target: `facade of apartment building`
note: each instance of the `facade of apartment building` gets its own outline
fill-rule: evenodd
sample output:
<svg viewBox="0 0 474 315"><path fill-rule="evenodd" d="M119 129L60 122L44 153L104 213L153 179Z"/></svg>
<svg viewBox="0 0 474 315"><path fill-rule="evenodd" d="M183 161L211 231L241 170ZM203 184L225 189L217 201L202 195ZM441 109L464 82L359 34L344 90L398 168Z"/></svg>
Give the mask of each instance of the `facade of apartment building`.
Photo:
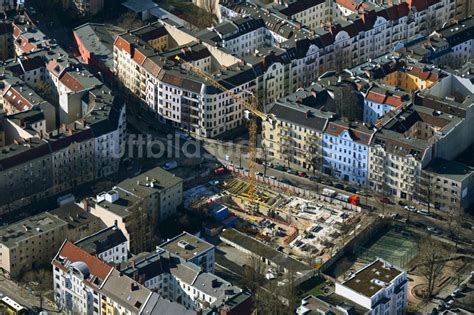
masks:
<svg viewBox="0 0 474 315"><path fill-rule="evenodd" d="M399 315L404 314L408 301L407 295L408 293L408 281L406 272L380 259L378 259L357 271L347 280L342 283L336 282L335 294L343 297L369 310L368 314L395 314Z"/></svg>
<svg viewBox="0 0 474 315"><path fill-rule="evenodd" d="M155 291L163 297L171 300L196 311L223 306L227 300L241 293L241 289L211 273L202 271L201 267L185 260L174 254L165 250L158 249L155 252L149 253L140 258L132 260L130 264L120 270L123 274L141 283L147 288ZM151 273L146 271L151 269L156 271Z"/></svg>
<svg viewBox="0 0 474 315"><path fill-rule="evenodd" d="M175 215L178 206L182 203L183 197L183 183L182 179L171 174L160 168L155 168L136 177L128 179L116 185L113 190L99 194L96 199L83 205L87 209L94 215L98 217L109 227L116 225L124 234L130 245L130 252L135 253L153 249L156 245L158 240L158 235L156 229L157 223Z"/></svg>
<svg viewBox="0 0 474 315"><path fill-rule="evenodd" d="M474 198L472 192L474 188L474 168L459 161L449 161L441 159L435 159L423 172L421 176L421 180L427 188L426 191L429 196L429 202L436 208L447 212L451 212L455 213L469 208L474 202Z"/></svg>
<svg viewBox="0 0 474 315"><path fill-rule="evenodd" d="M215 246L202 239L190 234L184 231L183 233L159 245L158 247L176 255L185 261L190 262L201 267L204 272L214 273L215 253Z"/></svg>
<svg viewBox="0 0 474 315"><path fill-rule="evenodd" d="M4 13L11 10L15 9L16 1L14 0L2 0L0 3L0 13Z"/></svg>
<svg viewBox="0 0 474 315"><path fill-rule="evenodd" d="M101 230L95 233L78 240L73 244L75 245L83 250L107 263L111 263L120 264L128 259L129 247L129 243L127 239L120 229L116 226L112 226Z"/></svg>
<svg viewBox="0 0 474 315"><path fill-rule="evenodd" d="M370 88L365 95L364 107L363 120L366 124L375 125L378 119L382 117L387 113L391 111L395 111L401 107L408 104L409 95L402 93L397 93L397 91L390 89L375 86Z"/></svg>
<svg viewBox="0 0 474 315"><path fill-rule="evenodd" d="M263 146L265 151L262 156L269 162L278 163L288 166L294 166L312 171L320 171L322 166L322 140L323 132L331 116L330 112L325 113L320 110L332 106L332 99L326 90L319 87L314 86L304 90L300 90L271 104L267 110L271 118L262 124L262 132Z"/></svg>
<svg viewBox="0 0 474 315"><path fill-rule="evenodd" d="M324 173L337 177L357 186L366 186L368 181L368 175L369 151L374 132L364 125L356 123L329 122L324 132L322 142L323 168Z"/></svg>
<svg viewBox="0 0 474 315"><path fill-rule="evenodd" d="M54 281L54 297L56 302L61 308L74 313L93 315L100 314L123 314L130 315L149 314L153 315L163 314L164 308L173 309L180 313L187 314L185 309L177 305L170 305L171 302L167 301L166 305L161 305L162 301L158 295L132 279L124 275L98 258L84 251L70 242L64 242L52 262Z"/></svg>
<svg viewBox="0 0 474 315"><path fill-rule="evenodd" d="M75 240L75 237L82 237L95 232L100 228L99 222L92 216L73 204L71 205L66 205L50 212L45 212L3 227L0 230L0 267L12 277L18 277L23 273L48 264L66 238ZM70 213L66 219L63 214L66 212ZM69 216L74 216L73 220L69 220Z"/></svg>

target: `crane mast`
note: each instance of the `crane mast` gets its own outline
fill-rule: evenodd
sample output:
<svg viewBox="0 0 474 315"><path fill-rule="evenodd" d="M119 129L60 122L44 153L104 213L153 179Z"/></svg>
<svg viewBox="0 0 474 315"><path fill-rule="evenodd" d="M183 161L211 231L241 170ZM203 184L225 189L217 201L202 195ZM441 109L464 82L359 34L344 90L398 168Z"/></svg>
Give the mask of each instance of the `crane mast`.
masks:
<svg viewBox="0 0 474 315"><path fill-rule="evenodd" d="M248 151L248 182L249 186L248 195L251 202L252 211L258 211L257 194L256 161L257 155L257 118L266 119L267 115L257 109L257 98L252 93L248 93L248 99L243 96L244 91L241 92L240 95L235 93L218 82L209 74L198 67L190 63L183 60L178 56L174 58L178 61L190 71L207 81L212 86L230 95L234 101L241 104L248 113L249 124L248 125L249 136Z"/></svg>

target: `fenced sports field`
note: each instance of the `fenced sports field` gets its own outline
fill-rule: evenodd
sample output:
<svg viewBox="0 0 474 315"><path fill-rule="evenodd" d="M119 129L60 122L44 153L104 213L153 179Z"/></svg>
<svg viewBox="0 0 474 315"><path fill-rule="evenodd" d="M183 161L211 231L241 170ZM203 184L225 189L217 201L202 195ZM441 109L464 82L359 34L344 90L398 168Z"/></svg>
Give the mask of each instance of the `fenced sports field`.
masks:
<svg viewBox="0 0 474 315"><path fill-rule="evenodd" d="M391 263L396 266L403 268L418 254L418 248L416 240L414 237L408 234L391 229L379 235L367 244L358 248L355 253L358 261L365 263L371 262L378 257L383 259Z"/></svg>

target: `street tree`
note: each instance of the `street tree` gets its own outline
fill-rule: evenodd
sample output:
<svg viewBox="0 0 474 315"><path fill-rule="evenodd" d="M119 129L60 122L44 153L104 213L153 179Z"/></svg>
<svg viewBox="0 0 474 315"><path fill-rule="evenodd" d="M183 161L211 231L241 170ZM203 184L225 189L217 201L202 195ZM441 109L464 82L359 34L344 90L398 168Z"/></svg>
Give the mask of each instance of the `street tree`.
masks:
<svg viewBox="0 0 474 315"><path fill-rule="evenodd" d="M436 285L438 281L441 276L448 254L444 247L430 235L427 235L419 244L420 269L421 275L425 278L427 287L425 298L426 300L430 300L433 294Z"/></svg>
<svg viewBox="0 0 474 315"><path fill-rule="evenodd" d="M24 273L20 275L20 282L24 285L34 290L35 295L39 298L40 305L40 309L43 309L44 297L48 291L53 289L53 276L51 271L45 267L46 268L40 268L31 270Z"/></svg>

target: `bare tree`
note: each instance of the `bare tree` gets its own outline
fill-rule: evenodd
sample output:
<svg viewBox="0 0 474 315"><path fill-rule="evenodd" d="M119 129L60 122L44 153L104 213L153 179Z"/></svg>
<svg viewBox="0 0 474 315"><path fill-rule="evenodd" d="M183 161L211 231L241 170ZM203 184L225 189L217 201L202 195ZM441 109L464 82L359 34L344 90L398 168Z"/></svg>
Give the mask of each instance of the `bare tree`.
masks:
<svg viewBox="0 0 474 315"><path fill-rule="evenodd" d="M201 4L200 7L205 10L207 14L204 15L203 18L204 19L206 24L210 26L214 25L218 22L217 15L219 9L218 0L200 0L199 3Z"/></svg>
<svg viewBox="0 0 474 315"><path fill-rule="evenodd" d="M364 100L362 95L349 84L342 84L334 90L334 100L336 108L336 113L341 117L346 118L349 120L362 120L363 116L363 106Z"/></svg>
<svg viewBox="0 0 474 315"><path fill-rule="evenodd" d="M459 235L461 227L462 219L459 210L454 210L453 208L448 214L447 220L446 220L448 227L448 231L450 239L455 242L455 248L456 250L458 245L459 239Z"/></svg>
<svg viewBox="0 0 474 315"><path fill-rule="evenodd" d="M253 294L253 298L256 309L261 309L265 303L264 292L262 286L264 283L264 277L265 267L262 261L258 257L248 255L247 264L244 269L243 280L244 286L248 288Z"/></svg>
<svg viewBox="0 0 474 315"><path fill-rule="evenodd" d="M427 235L419 244L419 255L421 263L420 267L420 271L422 275L426 280L427 288L425 299L430 300L433 294L437 282L442 275L442 271L445 265L445 261L447 257L447 253L440 243L432 238L431 235Z"/></svg>
<svg viewBox="0 0 474 315"><path fill-rule="evenodd" d="M321 146L320 144L321 140L316 133L310 133L306 138L308 147L305 155L306 157L306 166L308 170L312 167L313 174L317 171L321 171L322 161L321 150Z"/></svg>
<svg viewBox="0 0 474 315"><path fill-rule="evenodd" d="M343 48L336 46L334 49L334 55L333 53L334 59L334 65L335 69L338 74L342 73L345 69L351 66L351 61L349 56L350 50L346 50Z"/></svg>
<svg viewBox="0 0 474 315"><path fill-rule="evenodd" d="M46 268L40 268L25 272L20 277L20 282L25 285L33 289L40 302L40 309L43 309L44 296L48 291L53 289L53 280L52 282L53 277L52 273L50 269L45 267Z"/></svg>
<svg viewBox="0 0 474 315"><path fill-rule="evenodd" d="M117 22L118 26L119 26L127 30L132 30L143 26L144 25L143 21L139 18L137 14L131 11L126 12L128 13L123 14Z"/></svg>

